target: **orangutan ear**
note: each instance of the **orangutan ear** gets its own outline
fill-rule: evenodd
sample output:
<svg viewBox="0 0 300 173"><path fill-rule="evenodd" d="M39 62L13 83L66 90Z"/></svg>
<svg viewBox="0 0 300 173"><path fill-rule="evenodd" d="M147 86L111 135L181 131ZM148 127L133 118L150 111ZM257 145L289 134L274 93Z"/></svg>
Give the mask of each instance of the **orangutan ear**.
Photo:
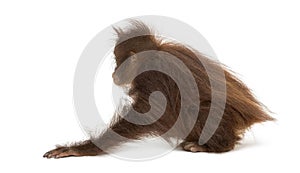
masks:
<svg viewBox="0 0 300 173"><path fill-rule="evenodd" d="M130 56L132 56L136 54L134 51L130 51Z"/></svg>
<svg viewBox="0 0 300 173"><path fill-rule="evenodd" d="M134 51L130 51L130 54L132 62L135 62L137 60L137 56L135 52Z"/></svg>

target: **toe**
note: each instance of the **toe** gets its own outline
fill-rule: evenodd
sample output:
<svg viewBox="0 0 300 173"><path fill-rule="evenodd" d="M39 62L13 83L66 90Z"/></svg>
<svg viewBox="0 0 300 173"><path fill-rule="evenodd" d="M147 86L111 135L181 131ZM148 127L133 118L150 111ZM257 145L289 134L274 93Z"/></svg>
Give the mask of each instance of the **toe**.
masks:
<svg viewBox="0 0 300 173"><path fill-rule="evenodd" d="M195 142L184 142L182 146L184 150L192 152L204 152L206 151L205 147L199 145Z"/></svg>

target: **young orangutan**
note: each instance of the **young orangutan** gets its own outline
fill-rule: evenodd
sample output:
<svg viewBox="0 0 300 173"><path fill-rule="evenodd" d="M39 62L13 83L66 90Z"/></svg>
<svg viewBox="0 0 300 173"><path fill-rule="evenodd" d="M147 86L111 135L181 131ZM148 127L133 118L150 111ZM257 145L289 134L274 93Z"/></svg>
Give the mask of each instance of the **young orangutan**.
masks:
<svg viewBox="0 0 300 173"><path fill-rule="evenodd" d="M164 40L153 33L144 23L137 21L132 21L129 29L123 30L119 28L115 29L118 37L114 51L116 63L116 67L115 71L127 60L131 57L128 68L122 73L113 73L114 83L120 86L130 86L128 94L133 100L130 106L124 105L124 110L116 114L108 128L98 136L89 140L69 146L61 146L44 154L45 158L59 158L71 156L93 156L103 154L107 151L121 144L130 140L137 140L147 136L162 136L167 140L170 138L177 138L182 141L180 144L184 150L194 152L215 152L217 153L231 151L239 141L246 130L250 128L252 124L275 120L268 113L266 109L253 95L244 83L234 76L233 73L221 64L209 59L195 50L177 42ZM194 101L194 103L199 103L199 109L196 121L188 135L182 135L182 131L186 131L186 126L190 120L189 114L184 114L182 120L182 125L178 125L172 132L165 136L164 134L171 129L176 122L180 113L181 105L181 93L176 83L171 77L164 73L152 70L141 73L132 80L128 80L127 76L139 68L144 67L149 59L154 59L159 56L155 51L159 51L165 52L176 57L188 67L196 82L200 97L198 101ZM223 82L219 75L214 75L209 79L206 69L207 67L214 70L220 70L224 71L225 78L226 92L219 92L220 97L225 96L225 105L224 110L218 110L224 113L218 127L210 139L204 144L199 145L198 141L203 128L208 117L211 106L212 96L211 80L217 83ZM140 113L147 113L151 108L149 101L150 94L156 91L160 91L165 97L167 102L163 114L154 122L150 124L138 124L130 122L126 117L130 117L130 109ZM151 115L142 117L145 122L151 121ZM112 131L124 138L115 138ZM153 52L143 55L140 53L152 50ZM203 62L208 65L204 69Z"/></svg>

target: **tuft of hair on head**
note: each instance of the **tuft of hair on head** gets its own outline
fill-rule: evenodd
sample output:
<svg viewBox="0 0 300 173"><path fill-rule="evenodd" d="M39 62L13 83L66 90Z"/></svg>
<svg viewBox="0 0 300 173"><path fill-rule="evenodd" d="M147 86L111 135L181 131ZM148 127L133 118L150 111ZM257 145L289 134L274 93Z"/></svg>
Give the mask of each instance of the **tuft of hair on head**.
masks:
<svg viewBox="0 0 300 173"><path fill-rule="evenodd" d="M115 32L117 35L117 43L120 43L129 39L132 38L140 36L150 36L154 37L155 35L152 29L149 27L144 23L138 20L132 19L128 20L128 21L130 25L126 28L122 29L119 27L112 26Z"/></svg>

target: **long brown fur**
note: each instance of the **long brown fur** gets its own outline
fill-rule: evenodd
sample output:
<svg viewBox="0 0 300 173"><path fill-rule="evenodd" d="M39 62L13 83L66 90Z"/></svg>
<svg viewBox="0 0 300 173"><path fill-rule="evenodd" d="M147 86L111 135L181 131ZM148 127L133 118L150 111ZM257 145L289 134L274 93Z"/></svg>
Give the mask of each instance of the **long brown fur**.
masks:
<svg viewBox="0 0 300 173"><path fill-rule="evenodd" d="M178 58L188 67L196 81L200 97L199 111L197 120L191 132L186 137L182 134L189 120L189 114L184 115L183 123L167 136L163 136L167 140L170 138L177 138L183 141L182 146L184 150L193 151L218 152L224 152L232 150L241 139L245 131L254 124L274 120L269 114L266 108L254 97L249 88L221 63L211 60L195 50L179 43L167 41L157 37L144 23L137 21L131 21L131 25L129 29L123 30L119 28L115 28L118 37L114 52L116 59L116 71L127 58L135 55L139 58L138 53L150 50L154 50L166 52ZM159 136L165 134L174 124L178 120L181 102L181 95L178 87L171 77L163 73L156 71L148 71L139 75L131 81L122 80L125 74L118 76L114 73L113 75L115 82L119 85L130 85L129 96L134 100L130 106L124 105L123 110L115 115L108 129L111 129L103 132L97 137L79 144L63 147L59 147L46 153L43 157L56 158L71 156L98 155L104 152L132 139L135 140L140 139L146 136ZM207 73L202 63L206 63L210 69L224 71L226 82L226 93L219 92L217 97L226 96L226 104L222 119L217 129L212 137L203 145L198 145L199 138L208 116L211 105L211 84ZM163 115L154 123L147 125L140 125L132 123L122 117L128 110L133 109L138 112L145 113L150 110L149 98L150 94L155 91L159 91L163 93L167 100L167 104ZM223 82L220 76L216 74L210 79L217 82ZM115 138L112 132L113 131L126 138ZM143 117L146 122L152 118L150 117ZM132 73L128 68L125 73ZM94 144L101 145L101 150ZM139 62L140 65L148 62ZM154 57L157 55L150 55Z"/></svg>

